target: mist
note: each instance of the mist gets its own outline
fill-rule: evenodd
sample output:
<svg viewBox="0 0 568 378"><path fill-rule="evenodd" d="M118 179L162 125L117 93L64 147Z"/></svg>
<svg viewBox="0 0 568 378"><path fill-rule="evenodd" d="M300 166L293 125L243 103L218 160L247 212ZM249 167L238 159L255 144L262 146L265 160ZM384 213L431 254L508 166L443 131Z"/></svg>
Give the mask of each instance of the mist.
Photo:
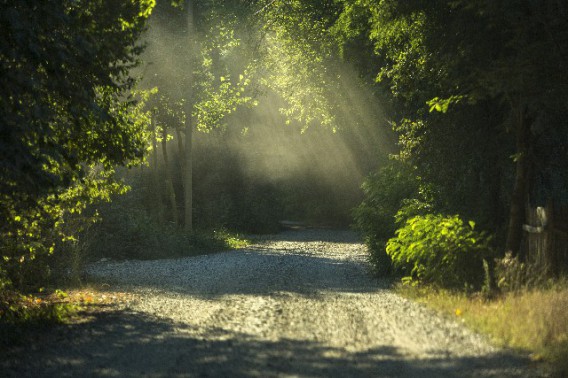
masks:
<svg viewBox="0 0 568 378"><path fill-rule="evenodd" d="M283 115L281 109L288 105L275 91L257 84L252 92L257 105L253 107L241 107L223 119L222 124L207 132L193 132L194 181L196 218L202 217L202 223L212 223L211 216L223 219L232 217L219 210L212 211L206 210L220 206L238 208L238 212L245 213L240 219L256 216L242 209L262 195L266 208L262 211L273 211L276 217L296 218L322 224L334 224L349 225L351 211L362 199L360 187L364 177L377 168L394 149L394 140L383 109L369 88L359 78L352 67L337 61L330 80L339 80L341 92L327 100L334 105L334 115L338 126L335 130L312 121L308 127ZM158 12L157 16L153 15L146 36L147 47L138 73L143 77L142 88L158 87L159 91L173 99L186 98L194 94L190 88L183 87L190 59L189 53L184 47L184 20L164 12ZM223 62L235 78L254 57L254 50L241 39L241 54ZM168 142L169 156L179 159L176 139ZM238 206L233 203L240 201L248 204ZM181 185L181 177L176 177L177 185ZM253 193L243 196L242 192ZM174 163L181 167L180 161Z"/></svg>

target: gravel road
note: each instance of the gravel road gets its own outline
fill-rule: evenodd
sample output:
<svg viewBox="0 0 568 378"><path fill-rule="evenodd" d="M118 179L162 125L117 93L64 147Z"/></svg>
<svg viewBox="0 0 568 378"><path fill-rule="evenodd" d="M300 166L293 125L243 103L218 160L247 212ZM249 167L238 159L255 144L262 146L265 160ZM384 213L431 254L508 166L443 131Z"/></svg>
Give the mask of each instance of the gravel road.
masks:
<svg viewBox="0 0 568 378"><path fill-rule="evenodd" d="M262 377L527 377L537 375L525 359L490 345L484 338L469 331L456 320L443 318L422 306L402 298L390 291L388 282L374 279L368 273L364 248L353 233L340 231L305 230L287 232L267 238L249 249L183 259L151 261L100 262L89 266L88 275L99 282L108 283L114 289L134 293L135 299L121 307L96 314L88 322L60 327L30 350L9 355L10 363L3 364L5 376L34 376Z"/></svg>

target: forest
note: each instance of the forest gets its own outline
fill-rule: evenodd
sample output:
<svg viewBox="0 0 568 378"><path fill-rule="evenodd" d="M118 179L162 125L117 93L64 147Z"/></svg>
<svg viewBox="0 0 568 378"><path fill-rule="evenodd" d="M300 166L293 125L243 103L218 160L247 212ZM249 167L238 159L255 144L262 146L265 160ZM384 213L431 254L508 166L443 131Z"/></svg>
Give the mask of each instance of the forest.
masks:
<svg viewBox="0 0 568 378"><path fill-rule="evenodd" d="M182 256L235 247L248 235L278 232L284 222L335 229L355 228L365 240L375 275L400 277L408 285L425 285L494 297L500 293L540 287L563 281L568 273L568 104L568 6L562 0L253 0L96 0L5 1L0 6L0 99L0 291L0 315L9 312L12 298L66 282L80 282L83 265L99 259L148 259Z"/></svg>

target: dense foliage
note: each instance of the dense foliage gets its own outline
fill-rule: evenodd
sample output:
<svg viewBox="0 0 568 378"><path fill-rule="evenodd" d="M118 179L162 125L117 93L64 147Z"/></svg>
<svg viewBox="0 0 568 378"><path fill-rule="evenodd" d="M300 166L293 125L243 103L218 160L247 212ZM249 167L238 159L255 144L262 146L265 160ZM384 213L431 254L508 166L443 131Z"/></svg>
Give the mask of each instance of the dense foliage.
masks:
<svg viewBox="0 0 568 378"><path fill-rule="evenodd" d="M527 203L566 202L566 174L559 164L566 164L568 156L566 149L568 135L565 118L568 90L566 60L568 49L568 22L566 7L559 1L534 2L521 0L479 1L388 1L340 0L341 8L330 31L337 37L346 58L357 65L363 75L376 82L376 86L389 92L393 107L393 125L399 136L400 152L394 157L413 166L422 186L427 188L436 212L451 214L458 213L466 219L474 219L482 229L495 233L499 251L511 251L514 256L519 254Z"/></svg>
<svg viewBox="0 0 568 378"><path fill-rule="evenodd" d="M567 106L568 13L559 0L483 0L385 1L353 0L159 1L146 34L142 34L155 2L151 0L93 1L50 0L45 2L11 1L1 3L0 79L2 84L0 164L1 269L2 283L37 272L25 268L26 262L51 254L59 242L71 240L85 222L97 217L79 215L88 204L125 190L113 177L115 166L141 163L147 151L150 169L138 173L148 190L144 197L150 213L132 212L166 226L193 228L193 219L203 218L205 227L220 225L251 230L274 230L281 214L300 214L323 218L345 209L327 204L342 196L330 189L342 180L313 179L316 168L306 170L293 181L267 181L239 166L234 151L222 145L207 158L208 143L194 142L194 131L220 132L233 128L245 138L255 123L286 123L302 134L319 125L344 137L347 158L355 162L359 177L386 160L388 133L366 133L364 123L378 129L389 123L398 138L398 150L391 148L393 162L368 177L362 188L366 199L355 211L355 222L371 248L371 259L379 271L389 271L390 261L384 245L412 219L436 224L429 214L458 214L494 236L498 258L507 251L519 258L527 205L567 201L568 130L564 116ZM132 72L143 49L141 40L148 44L141 73L147 92L134 96ZM259 117L248 111L263 102L265 107L277 110L279 116ZM377 154L368 153L366 143L376 143ZM367 136L384 135L383 145ZM373 111L361 116L362 102ZM371 93L364 103L361 88ZM432 233L444 230L423 226ZM358 76L347 73L355 66ZM304 184L309 175L314 183Z"/></svg>
<svg viewBox="0 0 568 378"><path fill-rule="evenodd" d="M357 228L364 234L365 242L370 248L370 260L377 274L389 273L391 266L391 260L385 249L387 241L393 236L396 230L395 217L405 202L418 197L419 183L411 167L403 163L394 162L382 168L376 173L367 177L362 187L365 197L363 201L354 211L354 218Z"/></svg>
<svg viewBox="0 0 568 378"><path fill-rule="evenodd" d="M0 78L2 87L0 117L0 246L3 258L0 262L0 282L22 284L27 264L40 256L52 253L55 243L72 239L74 231L65 226L66 219L84 209L87 204L98 198L107 199L110 194L122 191L122 186L111 178L116 164L132 164L142 159L145 145L144 121L136 114L135 103L127 96L134 83L129 74L142 48L138 41L154 1L75 1L55 0L41 2L31 1L4 1L0 7L0 28L2 36L0 47Z"/></svg>
<svg viewBox="0 0 568 378"><path fill-rule="evenodd" d="M86 258L148 258L177 257L243 245L241 239L224 231L207 234L192 232L194 217L198 228L266 232L278 232L280 219L297 219L324 225L344 225L349 205L360 203L353 212L355 224L365 238L376 273L402 272L405 281L459 289L498 288L505 292L550 284L550 277L568 271L566 218L533 227L544 229L538 248L561 251L551 258L527 249L526 214L530 207L568 203L568 7L563 0L159 0L98 0L5 0L0 3L0 313L0 334L20 322L59 320L72 310L57 290L49 302L17 291L49 285L50 268L77 273ZM527 339L518 344L566 350L565 315L560 311L565 289L543 302L529 292L527 301L505 303L506 309L531 308L540 302L547 317L498 322L535 325L533 335L521 328L506 339ZM117 201L95 207L89 205L126 191L126 182L134 189ZM141 165L140 169L119 172L124 181L116 179L116 167ZM134 74L142 76L143 91L134 91ZM302 170L284 165L285 159L303 164ZM337 139L312 131L320 125ZM490 302L487 318L493 322L495 306ZM362 186L362 194L357 191L362 177L370 172ZM457 317L465 308L451 308ZM90 227L102 215L104 221Z"/></svg>
<svg viewBox="0 0 568 378"><path fill-rule="evenodd" d="M486 234L475 231L475 222L469 221L467 225L457 216L446 216L435 214L430 214L425 216L417 216L406 221L405 225L396 231L396 237L390 239L387 244L386 251L391 258L394 266L405 274L405 279L435 284L445 287L458 288L469 287L480 288L483 280L483 260L491 256L489 240Z"/></svg>

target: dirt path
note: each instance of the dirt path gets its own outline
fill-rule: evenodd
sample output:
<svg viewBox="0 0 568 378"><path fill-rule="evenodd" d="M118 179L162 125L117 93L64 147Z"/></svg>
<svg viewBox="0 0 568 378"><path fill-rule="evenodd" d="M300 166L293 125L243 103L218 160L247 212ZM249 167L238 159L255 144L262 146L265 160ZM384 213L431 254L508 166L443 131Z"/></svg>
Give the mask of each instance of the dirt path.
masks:
<svg viewBox="0 0 568 378"><path fill-rule="evenodd" d="M350 232L312 231L283 233L246 250L184 259L137 262L97 263L88 272L95 279L134 293L140 298L122 308L96 314L90 322L59 327L32 349L21 348L10 353L2 365L2 376L102 376L259 377L524 377L532 374L525 360L491 346L483 338L468 331L461 324L440 317L427 310L392 293L386 283L375 280L367 274L364 248Z"/></svg>

